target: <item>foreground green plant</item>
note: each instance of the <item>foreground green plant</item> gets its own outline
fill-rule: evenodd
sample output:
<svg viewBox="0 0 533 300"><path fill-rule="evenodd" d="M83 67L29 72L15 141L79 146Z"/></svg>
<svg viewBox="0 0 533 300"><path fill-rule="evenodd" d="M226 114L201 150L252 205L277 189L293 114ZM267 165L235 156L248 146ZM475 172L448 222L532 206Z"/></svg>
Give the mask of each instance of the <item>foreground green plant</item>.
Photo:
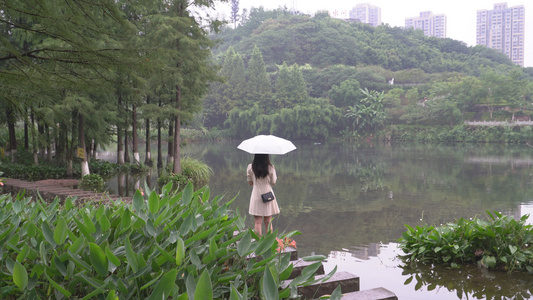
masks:
<svg viewBox="0 0 533 300"><path fill-rule="evenodd" d="M462 218L454 222L440 227L426 226L413 228L407 225L407 230L399 241L400 248L407 254L401 257L407 262L418 262L434 264L444 264L456 268L461 264L472 264L478 262L481 267L503 269L509 271L518 270L533 273L533 254L530 243L533 242L533 226L525 224L530 215L526 215L517 221L510 216L505 216L497 212L487 212L489 216L488 221L477 218L466 220Z"/></svg>
<svg viewBox="0 0 533 300"><path fill-rule="evenodd" d="M63 299L209 299L213 298L246 299L275 299L296 296L298 287L317 282L312 276L325 256L314 256L303 259L315 262L308 267L284 289L280 290L281 281L288 278L293 268L289 253L277 252L276 232L259 237L251 230L244 230L244 219L230 209L231 201L223 204L218 196L211 200L207 187L194 191L190 183L179 194L167 183L159 194L145 186L144 195L137 190L130 205L119 201L97 206L89 203L79 208L72 199L67 199L62 207L57 199L49 205L41 199L33 199L0 195L0 298L16 299ZM292 232L279 236L283 239L299 233ZM333 270L323 281L333 275Z"/></svg>

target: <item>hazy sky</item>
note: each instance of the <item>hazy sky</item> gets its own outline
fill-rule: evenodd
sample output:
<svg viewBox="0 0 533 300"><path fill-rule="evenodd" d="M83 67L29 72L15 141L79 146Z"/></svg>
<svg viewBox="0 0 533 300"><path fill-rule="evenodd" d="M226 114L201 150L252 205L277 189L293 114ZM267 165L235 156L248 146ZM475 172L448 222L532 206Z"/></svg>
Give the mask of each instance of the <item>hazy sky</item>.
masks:
<svg viewBox="0 0 533 300"><path fill-rule="evenodd" d="M273 9L282 6L292 7L294 2L297 9L302 12L312 14L318 10L327 10L329 11L350 9L360 3L368 3L380 7L382 22L391 26L396 26L403 27L405 23L405 18L418 16L421 11L430 11L434 14L445 14L447 17L447 37L465 42L469 46L475 45L476 31L476 14L477 10L485 9L489 10L493 9L495 3L502 3L506 1L480 0L381 0L356 1L338 0L268 0L239 0L240 9L263 6L267 9ZM525 67L533 67L533 0L507 0L508 7L519 5L525 6ZM228 17L230 4L224 4L225 8L228 9Z"/></svg>

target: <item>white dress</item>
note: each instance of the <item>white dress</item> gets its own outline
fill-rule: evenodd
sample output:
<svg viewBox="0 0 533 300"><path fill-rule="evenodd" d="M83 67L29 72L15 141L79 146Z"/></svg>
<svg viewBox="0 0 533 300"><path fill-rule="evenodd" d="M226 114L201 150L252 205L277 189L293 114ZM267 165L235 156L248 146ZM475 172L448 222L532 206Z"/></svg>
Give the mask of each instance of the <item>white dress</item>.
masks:
<svg viewBox="0 0 533 300"><path fill-rule="evenodd" d="M272 188L272 184L276 184L277 177L276 172L274 166L270 165L269 168L269 175L263 178L257 179L254 174L252 169L252 165L250 163L247 168L247 180L253 182L253 188L251 193L249 211L249 215L260 216L270 216L281 213L278 206L277 200ZM266 193L272 191L275 199L264 204L260 195Z"/></svg>

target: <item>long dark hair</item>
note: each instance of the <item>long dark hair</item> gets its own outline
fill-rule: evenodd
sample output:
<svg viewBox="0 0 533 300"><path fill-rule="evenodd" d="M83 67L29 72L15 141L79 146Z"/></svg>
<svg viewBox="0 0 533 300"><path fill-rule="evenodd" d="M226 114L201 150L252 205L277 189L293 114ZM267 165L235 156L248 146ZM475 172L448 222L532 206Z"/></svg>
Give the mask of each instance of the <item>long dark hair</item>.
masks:
<svg viewBox="0 0 533 300"><path fill-rule="evenodd" d="M252 164L252 169L254 173L256 178L262 178L266 177L269 173L269 166L271 165L268 154L255 154Z"/></svg>

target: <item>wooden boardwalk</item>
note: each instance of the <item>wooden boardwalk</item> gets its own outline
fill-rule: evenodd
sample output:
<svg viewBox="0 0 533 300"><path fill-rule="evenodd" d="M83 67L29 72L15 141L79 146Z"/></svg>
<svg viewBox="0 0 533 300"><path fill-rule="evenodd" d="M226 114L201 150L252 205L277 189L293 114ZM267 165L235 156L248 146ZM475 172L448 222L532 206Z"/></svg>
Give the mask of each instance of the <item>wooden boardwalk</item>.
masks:
<svg viewBox="0 0 533 300"><path fill-rule="evenodd" d="M63 203L66 198L76 198L78 204L88 202L86 201L99 202L121 199L125 202L131 201L131 197L123 197L106 193L97 193L89 191L86 191L76 188L80 181L72 179L62 179L56 180L52 179L32 182L23 180L9 178L4 180L3 193L10 193L14 195L20 193L24 193L25 196L29 196L37 198L40 196L47 202L52 202L57 196Z"/></svg>

